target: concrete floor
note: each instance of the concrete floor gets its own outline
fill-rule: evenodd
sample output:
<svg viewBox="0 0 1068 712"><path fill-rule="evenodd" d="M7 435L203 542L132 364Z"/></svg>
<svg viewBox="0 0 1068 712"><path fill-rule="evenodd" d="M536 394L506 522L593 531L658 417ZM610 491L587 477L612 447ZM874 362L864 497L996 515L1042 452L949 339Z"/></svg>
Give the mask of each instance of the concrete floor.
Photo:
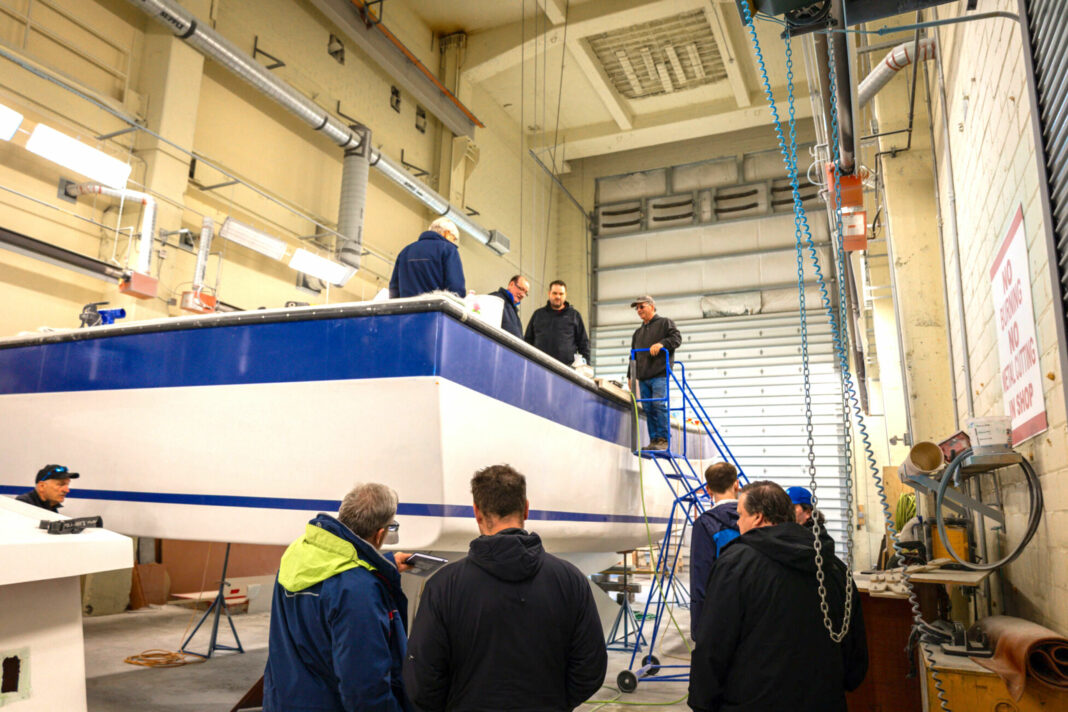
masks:
<svg viewBox="0 0 1068 712"><path fill-rule="evenodd" d="M269 613L235 614L234 621L246 653L242 655L224 652L203 663L174 668L146 668L123 663L124 658L152 648L175 651L196 619L188 609L165 606L84 620L88 711L93 712L227 712L262 674L267 655ZM629 666L630 653L609 652L608 672L604 687L590 702L579 707L580 712L618 712L645 709L686 711L686 682L642 682L634 693L622 695L616 687L616 675ZM656 655L662 664L686 664L689 656L678 633L672 628L657 646ZM203 626L189 648L201 652L206 650L209 632ZM681 630L689 631L688 610L676 608L675 615ZM232 644L233 639L223 618L220 627L219 643Z"/></svg>

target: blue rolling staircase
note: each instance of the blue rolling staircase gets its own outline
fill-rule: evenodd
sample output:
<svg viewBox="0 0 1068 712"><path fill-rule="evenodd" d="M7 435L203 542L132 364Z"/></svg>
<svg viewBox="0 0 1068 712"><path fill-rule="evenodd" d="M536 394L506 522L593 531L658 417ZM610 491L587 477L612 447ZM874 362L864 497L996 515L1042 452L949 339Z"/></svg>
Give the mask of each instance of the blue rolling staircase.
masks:
<svg viewBox="0 0 1068 712"><path fill-rule="evenodd" d="M689 593L684 584L675 574L686 532L705 510L709 500L703 476L694 466L687 455L686 418L699 423L722 459L735 465L743 483L748 482L743 470L686 380L685 365L677 362L672 365L668 351L663 349L667 371L667 386L663 398L636 399L640 404L665 403L669 414L680 412L682 419L681 449L673 440L669 429L667 450L636 450L636 455L653 463L672 492L673 498L668 524L659 546L651 591L638 626L637 640L645 642L645 627L650 624L648 650L636 668L635 664L643 647L634 645L628 669L621 671L617 677L617 685L622 692L633 692L641 682L663 681L688 681L690 665L662 665L655 654L657 641L670 618L670 605L689 606ZM637 354L650 349L633 349L630 356L632 362ZM679 405L672 405L673 391L678 393L674 398Z"/></svg>

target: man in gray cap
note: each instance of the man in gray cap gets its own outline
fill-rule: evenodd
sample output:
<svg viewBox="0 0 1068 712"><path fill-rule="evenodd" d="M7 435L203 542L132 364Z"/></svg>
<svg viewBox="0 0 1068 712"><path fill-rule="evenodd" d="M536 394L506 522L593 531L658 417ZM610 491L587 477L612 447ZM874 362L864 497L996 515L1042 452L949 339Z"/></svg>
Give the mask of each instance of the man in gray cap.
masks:
<svg viewBox="0 0 1068 712"><path fill-rule="evenodd" d="M667 400L651 401L646 399L666 398L667 390L667 365L662 351L665 350L674 364L674 352L681 344L681 335L673 321L657 314L654 299L644 294L631 303L643 323L632 336L631 349L648 349L648 352L635 354L628 374L632 391L636 379L646 415L650 441L644 450L667 450L669 446L669 416Z"/></svg>
<svg viewBox="0 0 1068 712"><path fill-rule="evenodd" d="M66 466L50 464L39 470L36 476L34 489L28 491L15 498L20 501L55 512L61 507L70 489L70 483L71 479L80 477L79 473L70 472Z"/></svg>

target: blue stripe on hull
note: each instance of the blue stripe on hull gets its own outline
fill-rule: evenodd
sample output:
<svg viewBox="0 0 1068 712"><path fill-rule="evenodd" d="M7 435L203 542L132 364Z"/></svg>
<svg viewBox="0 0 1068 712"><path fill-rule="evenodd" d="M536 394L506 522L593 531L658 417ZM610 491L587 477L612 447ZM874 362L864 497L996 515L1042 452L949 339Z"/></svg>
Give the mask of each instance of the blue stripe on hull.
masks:
<svg viewBox="0 0 1068 712"><path fill-rule="evenodd" d="M631 447L632 415L628 407L601 397L439 311L418 313L230 325L118 335L109 337L0 349L0 395L52 392L133 389L430 376L438 376L557 423L625 447Z"/></svg>
<svg viewBox="0 0 1068 712"><path fill-rule="evenodd" d="M340 500L305 499L175 493L99 490L79 488L76 493L72 492L68 498L79 499L204 506L213 506L335 512L340 507ZM570 522L603 523L641 523L645 521L644 517L633 515L620 515L531 509L527 520ZM412 503L399 503L398 515L413 516L474 518L472 506L460 505ZM0 494L19 495L29 488L0 485ZM651 524L667 524L668 518L649 518Z"/></svg>

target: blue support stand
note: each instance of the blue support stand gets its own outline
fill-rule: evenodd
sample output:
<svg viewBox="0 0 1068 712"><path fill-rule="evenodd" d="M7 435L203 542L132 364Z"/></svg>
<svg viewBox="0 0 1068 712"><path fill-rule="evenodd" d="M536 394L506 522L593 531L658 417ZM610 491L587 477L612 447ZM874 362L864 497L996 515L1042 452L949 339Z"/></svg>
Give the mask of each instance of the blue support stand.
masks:
<svg viewBox="0 0 1068 712"><path fill-rule="evenodd" d="M629 601L629 593L627 589L627 583L628 575L626 559L628 553L623 551L623 581L622 602L608 637L606 646L607 650L629 652L640 650L647 643L641 632L635 615ZM633 642L630 641L633 635Z"/></svg>
<svg viewBox="0 0 1068 712"><path fill-rule="evenodd" d="M673 370L668 351L662 350L666 363L667 387L663 398L637 399L638 403L664 402L669 413L681 411L683 424L681 449L674 448L669 427L667 450L638 450L635 454L655 465L674 495L667 527L660 543L651 591L636 633L644 642L644 628L648 622L652 625L647 655L643 656L637 669L639 646L633 649L629 667L617 675L617 685L622 692L633 692L641 682L689 681L689 665L661 665L655 654L657 640L661 635L663 626L672 606L688 607L690 593L675 574L687 529L693 526L698 516L705 510L708 500L703 474L697 472L687 455L686 421L688 411L694 420L698 421L722 458L736 466L742 482L748 482L743 470L686 380L684 364L676 363ZM672 384L678 392L680 405L672 406ZM649 349L636 349L631 352L632 361L635 354Z"/></svg>
<svg viewBox="0 0 1068 712"><path fill-rule="evenodd" d="M225 599L226 576L231 545L227 543L218 594L183 643L180 652L207 658L211 658L216 650L229 651L235 651L242 654L245 652L241 643L230 613L229 606ZM206 653L198 653L187 649L187 647L205 621L213 614L213 619L209 645ZM217 642L220 617L224 611L234 636L236 647L223 644Z"/></svg>

